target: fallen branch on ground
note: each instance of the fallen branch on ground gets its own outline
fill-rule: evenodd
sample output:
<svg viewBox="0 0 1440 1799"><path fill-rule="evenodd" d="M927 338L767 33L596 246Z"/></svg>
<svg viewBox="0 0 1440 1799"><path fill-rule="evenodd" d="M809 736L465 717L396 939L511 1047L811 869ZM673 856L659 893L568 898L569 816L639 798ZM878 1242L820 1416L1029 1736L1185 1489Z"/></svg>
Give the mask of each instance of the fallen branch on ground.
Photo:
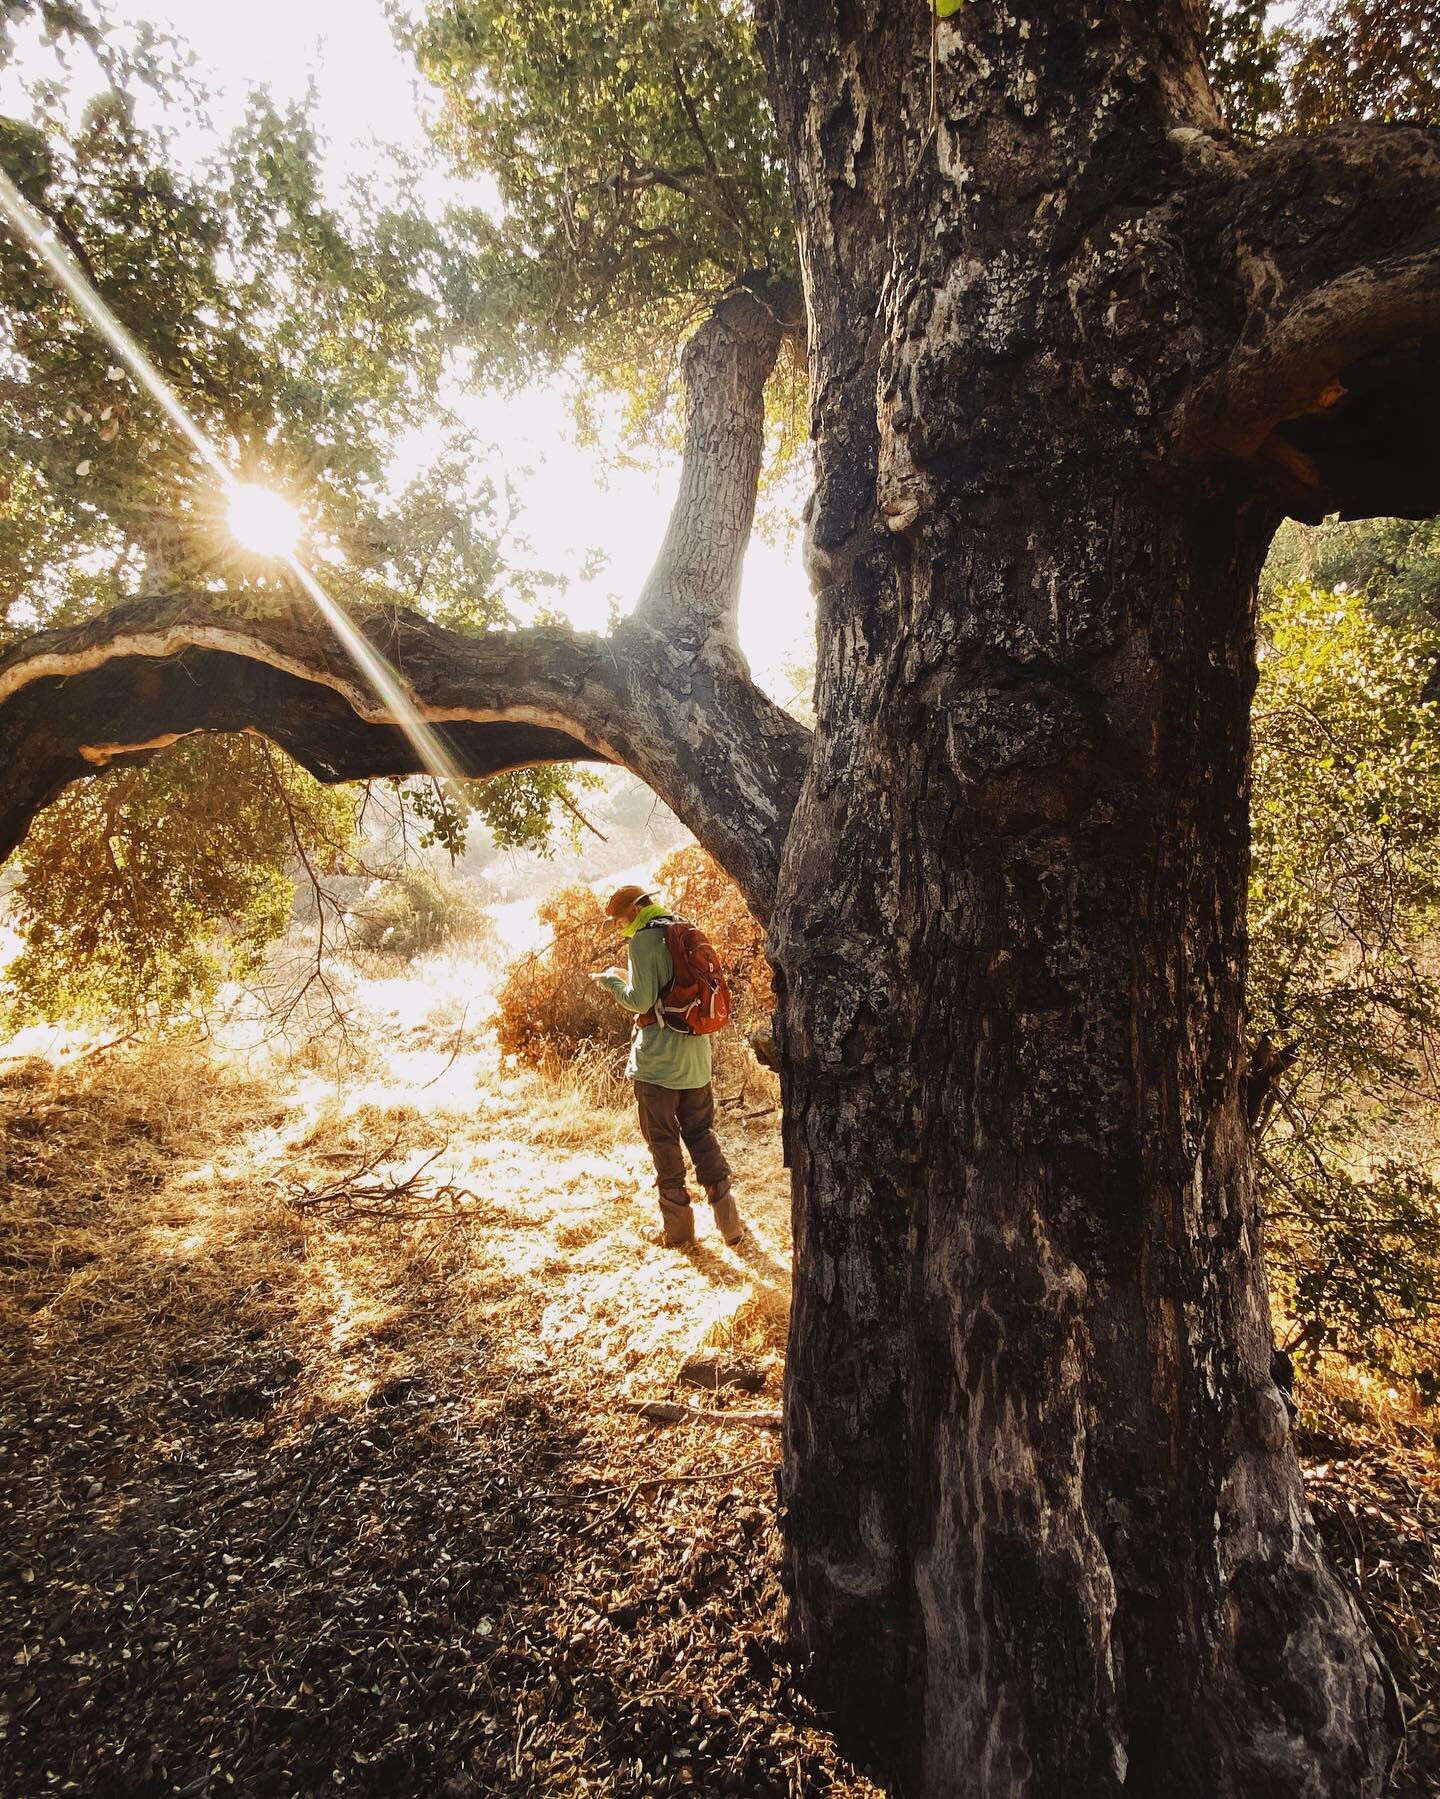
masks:
<svg viewBox="0 0 1440 1799"><path fill-rule="evenodd" d="M668 1486L707 1484L731 1479L762 1468L776 1469L780 1464L771 1458L756 1458L739 1466L691 1474L674 1474L645 1477L627 1485L619 1501L612 1509L577 1533L581 1537L590 1535L614 1522L632 1505L642 1492ZM619 1490L618 1486L593 1489L585 1498ZM673 1408L682 1412L687 1408Z"/></svg>
<svg viewBox="0 0 1440 1799"><path fill-rule="evenodd" d="M765 1383L765 1372L753 1363L742 1358L715 1351L697 1351L687 1356L681 1366L679 1377L683 1382L714 1391L730 1385L751 1393L763 1391Z"/></svg>
<svg viewBox="0 0 1440 1799"><path fill-rule="evenodd" d="M272 1180L270 1184L281 1189L287 1204L303 1213L325 1213L335 1218L377 1223L413 1223L443 1220L462 1227L467 1221L461 1203L466 1200L479 1203L473 1191L448 1182L432 1188L425 1179L428 1170L448 1148L448 1139L407 1176L388 1180L377 1177L377 1170L393 1159L400 1143L398 1134L381 1152L361 1160L355 1167L319 1188L292 1179L288 1184Z"/></svg>
<svg viewBox="0 0 1440 1799"><path fill-rule="evenodd" d="M678 1402L654 1400L624 1402L625 1408L650 1421L658 1423L696 1422L714 1425L743 1425L760 1428L780 1429L782 1415L777 1411L721 1411L688 1406Z"/></svg>
<svg viewBox="0 0 1440 1799"><path fill-rule="evenodd" d="M588 1499L624 1490L632 1495L640 1491L665 1486L707 1484L733 1479L743 1474L764 1468L773 1468L779 1465L770 1457L759 1457L741 1464L702 1472L664 1474L644 1477L632 1483L608 1482L594 1485L585 1490L583 1496Z"/></svg>

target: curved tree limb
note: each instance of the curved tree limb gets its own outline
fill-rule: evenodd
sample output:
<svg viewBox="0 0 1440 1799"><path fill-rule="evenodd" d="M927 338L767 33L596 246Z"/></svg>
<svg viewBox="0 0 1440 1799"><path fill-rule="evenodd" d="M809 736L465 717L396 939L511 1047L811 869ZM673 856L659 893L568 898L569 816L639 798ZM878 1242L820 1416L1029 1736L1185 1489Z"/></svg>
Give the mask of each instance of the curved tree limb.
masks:
<svg viewBox="0 0 1440 1799"><path fill-rule="evenodd" d="M689 648L735 649L739 584L752 523L764 442L764 388L785 335L797 331L800 300L793 283L755 278L753 286L740 286L719 300L705 323L686 343L682 357L682 377L688 401L685 448L679 489L663 545L635 609L635 618Z"/></svg>
<svg viewBox="0 0 1440 1799"><path fill-rule="evenodd" d="M758 479L764 380L778 348L781 328L766 305L742 292L723 300L685 355L692 413L679 498L659 559L634 616L606 638L547 627L466 637L411 612L379 609L356 616L359 627L395 670L421 718L440 729L462 774L484 776L541 762L572 760L621 763L646 780L735 878L758 917L769 918L785 831L808 752L808 733L753 685L735 636L735 597ZM270 616L245 618L212 596L136 600L72 627L35 633L0 652L0 757L10 774L0 801L0 859L19 843L33 815L68 783L117 762L141 760L183 735L202 730L259 730L326 782L418 771L417 754L324 623L304 603Z"/></svg>
<svg viewBox="0 0 1440 1799"><path fill-rule="evenodd" d="M1383 512L1425 517L1440 508L1440 445L1433 425L1440 396L1440 130L1357 124L1247 152L1202 132L1171 133L1200 186L1187 205L1186 229L1208 274L1217 315L1210 334L1223 354L1193 385L1176 410L1170 448L1180 462L1248 461L1294 516L1314 521L1336 510L1353 517Z"/></svg>

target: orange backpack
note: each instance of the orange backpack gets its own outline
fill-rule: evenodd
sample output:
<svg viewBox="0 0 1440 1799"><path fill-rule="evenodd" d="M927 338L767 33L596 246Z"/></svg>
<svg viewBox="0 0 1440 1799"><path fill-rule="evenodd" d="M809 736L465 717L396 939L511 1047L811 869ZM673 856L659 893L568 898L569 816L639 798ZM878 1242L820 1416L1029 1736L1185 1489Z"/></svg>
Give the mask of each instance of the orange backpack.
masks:
<svg viewBox="0 0 1440 1799"><path fill-rule="evenodd" d="M655 1024L686 1034L706 1035L724 1029L731 1016L731 999L720 960L712 944L694 923L670 915L652 921L642 929L663 928L674 971L672 978L661 990L656 1006L641 1016L637 1022L642 1027Z"/></svg>

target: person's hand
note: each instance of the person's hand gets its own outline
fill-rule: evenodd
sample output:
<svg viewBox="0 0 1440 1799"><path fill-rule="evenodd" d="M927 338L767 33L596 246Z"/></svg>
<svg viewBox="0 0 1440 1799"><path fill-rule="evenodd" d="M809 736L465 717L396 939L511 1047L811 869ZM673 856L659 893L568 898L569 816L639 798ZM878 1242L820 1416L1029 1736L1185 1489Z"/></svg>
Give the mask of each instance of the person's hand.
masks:
<svg viewBox="0 0 1440 1799"><path fill-rule="evenodd" d="M613 966L602 972L590 973L589 978L598 982L613 978L624 978L623 971Z"/></svg>

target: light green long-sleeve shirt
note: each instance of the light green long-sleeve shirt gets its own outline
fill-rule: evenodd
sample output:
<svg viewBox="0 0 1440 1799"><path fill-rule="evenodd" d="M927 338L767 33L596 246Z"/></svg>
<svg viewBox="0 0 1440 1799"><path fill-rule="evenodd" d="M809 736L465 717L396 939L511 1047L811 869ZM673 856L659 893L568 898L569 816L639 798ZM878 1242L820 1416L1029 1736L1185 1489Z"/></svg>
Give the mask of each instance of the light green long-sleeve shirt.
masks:
<svg viewBox="0 0 1440 1799"><path fill-rule="evenodd" d="M626 1072L628 1078L672 1089L686 1090L705 1086L711 1079L712 1060L710 1036L681 1033L655 1024L634 1032ZM661 990L673 977L673 965L661 926L640 929L629 941L628 978L610 975L601 976L601 982L623 1008L639 1016L655 1004Z"/></svg>

